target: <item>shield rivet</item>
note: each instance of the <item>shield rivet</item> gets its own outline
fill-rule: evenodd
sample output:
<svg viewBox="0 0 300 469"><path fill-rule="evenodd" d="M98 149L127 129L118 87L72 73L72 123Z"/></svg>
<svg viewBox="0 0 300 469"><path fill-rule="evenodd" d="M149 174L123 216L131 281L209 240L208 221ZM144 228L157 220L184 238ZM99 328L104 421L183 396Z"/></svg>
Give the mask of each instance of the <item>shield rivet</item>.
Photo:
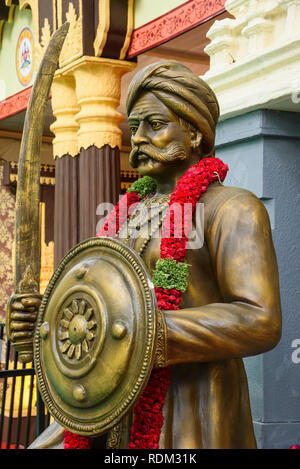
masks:
<svg viewBox="0 0 300 469"><path fill-rule="evenodd" d="M44 340L46 339L49 333L49 324L48 322L45 322L41 325L40 330L40 337Z"/></svg>
<svg viewBox="0 0 300 469"><path fill-rule="evenodd" d="M113 338L120 340L121 339L125 336L127 332L127 328L126 324L123 321L117 320L113 323L112 328L112 334Z"/></svg>
<svg viewBox="0 0 300 469"><path fill-rule="evenodd" d="M80 384L78 384L74 386L73 391L73 395L74 399L80 402L84 401L86 397L86 392L85 387Z"/></svg>
<svg viewBox="0 0 300 469"><path fill-rule="evenodd" d="M86 265L82 265L82 267L81 265L77 271L76 271L75 275L77 279L82 279L84 277L88 270L88 266Z"/></svg>

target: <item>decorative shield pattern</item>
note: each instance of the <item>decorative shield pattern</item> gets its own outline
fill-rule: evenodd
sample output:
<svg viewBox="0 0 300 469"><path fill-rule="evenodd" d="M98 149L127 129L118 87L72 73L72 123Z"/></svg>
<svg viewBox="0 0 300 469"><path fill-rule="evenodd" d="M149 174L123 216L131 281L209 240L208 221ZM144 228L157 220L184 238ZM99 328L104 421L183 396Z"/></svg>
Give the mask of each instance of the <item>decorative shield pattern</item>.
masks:
<svg viewBox="0 0 300 469"><path fill-rule="evenodd" d="M156 335L156 302L154 288L146 267L137 253L118 240L107 238L91 238L75 246L63 259L54 273L44 294L38 316L34 345L34 354L36 371L39 388L44 401L51 414L63 427L77 434L94 436L106 432L118 423L135 404L148 380L152 368Z"/></svg>

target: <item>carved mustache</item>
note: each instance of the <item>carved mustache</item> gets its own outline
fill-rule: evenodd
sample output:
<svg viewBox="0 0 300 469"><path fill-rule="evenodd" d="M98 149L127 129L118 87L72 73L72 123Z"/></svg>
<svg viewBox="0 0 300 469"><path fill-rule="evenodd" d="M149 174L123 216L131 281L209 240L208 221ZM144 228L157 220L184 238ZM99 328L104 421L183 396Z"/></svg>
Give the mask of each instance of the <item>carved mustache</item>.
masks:
<svg viewBox="0 0 300 469"><path fill-rule="evenodd" d="M140 154L145 155L154 160L158 162L166 163L175 161L180 160L185 160L187 156L184 147L176 143L168 145L170 146L166 149L159 149L150 144L142 144L133 148L129 156L129 161L130 165L134 168L138 166L138 158Z"/></svg>

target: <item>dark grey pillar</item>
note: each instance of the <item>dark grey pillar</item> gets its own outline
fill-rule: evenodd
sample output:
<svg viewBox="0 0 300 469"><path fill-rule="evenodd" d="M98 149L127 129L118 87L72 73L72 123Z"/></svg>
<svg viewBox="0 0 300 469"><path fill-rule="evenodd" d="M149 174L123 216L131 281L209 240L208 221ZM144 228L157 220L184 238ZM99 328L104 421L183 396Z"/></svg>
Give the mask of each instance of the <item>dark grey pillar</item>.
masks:
<svg viewBox="0 0 300 469"><path fill-rule="evenodd" d="M269 213L279 268L282 306L283 324L282 339L275 349L262 355L245 359L245 364L248 377L252 412L257 441L260 448L287 448L295 444L300 445L300 322L299 318L300 292L300 260L299 244L300 222L300 114L268 110L259 110L220 122L217 131L217 150L216 155L230 166L226 185L243 187L255 193L264 203Z"/></svg>

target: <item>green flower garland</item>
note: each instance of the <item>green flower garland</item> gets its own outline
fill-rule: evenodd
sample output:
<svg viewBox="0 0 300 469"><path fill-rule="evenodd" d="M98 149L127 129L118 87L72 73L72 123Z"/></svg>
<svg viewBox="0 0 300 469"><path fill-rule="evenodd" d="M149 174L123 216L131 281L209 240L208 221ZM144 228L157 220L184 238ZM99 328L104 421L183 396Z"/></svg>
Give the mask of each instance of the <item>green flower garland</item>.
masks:
<svg viewBox="0 0 300 469"><path fill-rule="evenodd" d="M188 264L185 262L178 262L171 258L165 258L163 259L159 259L156 264L156 268L153 274L152 279L154 286L166 289L177 289L183 293L187 290L188 284L188 277L189 273L188 268Z"/></svg>
<svg viewBox="0 0 300 469"><path fill-rule="evenodd" d="M173 258L167 258L163 259L159 259L156 264L156 268L152 278L154 286L167 289L176 289L184 293L188 286L188 265L184 262L178 262ZM144 176L133 183L131 187L126 192L131 193L136 192L142 200L147 196L155 193L157 188L157 183L151 176Z"/></svg>
<svg viewBox="0 0 300 469"><path fill-rule="evenodd" d="M140 197L142 199L151 194L155 193L157 188L157 184L155 180L149 176L144 176L144 177L135 181L127 191L129 193L136 192Z"/></svg>

